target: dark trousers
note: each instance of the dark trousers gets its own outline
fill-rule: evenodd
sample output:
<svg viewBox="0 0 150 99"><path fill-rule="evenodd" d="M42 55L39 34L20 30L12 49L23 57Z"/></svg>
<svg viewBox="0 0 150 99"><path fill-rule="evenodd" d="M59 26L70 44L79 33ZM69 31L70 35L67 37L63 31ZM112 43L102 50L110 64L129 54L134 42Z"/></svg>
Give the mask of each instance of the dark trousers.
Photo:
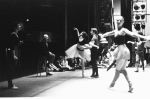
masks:
<svg viewBox="0 0 150 99"><path fill-rule="evenodd" d="M93 77L94 75L98 76L99 75L98 72L97 62L98 58L98 49L94 47L91 49L91 62L90 62L92 66L92 73Z"/></svg>
<svg viewBox="0 0 150 99"><path fill-rule="evenodd" d="M49 63L54 63L55 58L55 54L54 54L51 52L47 52L46 55L48 62Z"/></svg>
<svg viewBox="0 0 150 99"><path fill-rule="evenodd" d="M13 79L15 75L15 69L17 65L17 60L14 59L13 51L11 50L7 50L6 53L6 62L5 60L6 68L6 75L8 83L9 88L10 87L13 86L12 78Z"/></svg>

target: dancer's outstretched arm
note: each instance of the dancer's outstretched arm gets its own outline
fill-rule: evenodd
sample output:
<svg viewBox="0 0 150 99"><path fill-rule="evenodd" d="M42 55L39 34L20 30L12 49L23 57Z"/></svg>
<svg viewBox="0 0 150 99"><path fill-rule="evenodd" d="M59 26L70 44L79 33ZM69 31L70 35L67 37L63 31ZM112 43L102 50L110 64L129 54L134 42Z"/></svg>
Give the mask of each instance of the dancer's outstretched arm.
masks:
<svg viewBox="0 0 150 99"><path fill-rule="evenodd" d="M139 35L138 33L132 32L125 28L123 28L122 31L126 33L128 35L134 37L136 37L139 38L137 37L147 40L149 39L145 36Z"/></svg>
<svg viewBox="0 0 150 99"><path fill-rule="evenodd" d="M90 46L95 47L98 49L99 49L99 46L95 45L93 40L91 40L89 44Z"/></svg>
<svg viewBox="0 0 150 99"><path fill-rule="evenodd" d="M129 41L127 43L135 44L137 42Z"/></svg>
<svg viewBox="0 0 150 99"><path fill-rule="evenodd" d="M115 30L113 31L107 32L104 34L99 34L99 35L101 38L110 36L115 35Z"/></svg>

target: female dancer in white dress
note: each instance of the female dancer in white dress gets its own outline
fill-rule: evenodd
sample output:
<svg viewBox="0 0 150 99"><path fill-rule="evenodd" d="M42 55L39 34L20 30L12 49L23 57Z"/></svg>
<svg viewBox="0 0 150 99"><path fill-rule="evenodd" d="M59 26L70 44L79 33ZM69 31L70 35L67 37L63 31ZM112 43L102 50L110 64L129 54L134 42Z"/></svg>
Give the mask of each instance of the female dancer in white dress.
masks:
<svg viewBox="0 0 150 99"><path fill-rule="evenodd" d="M128 48L126 47L125 42L125 36L126 34L133 37L137 37L142 38L147 40L149 39L145 36L142 36L137 33L134 33L123 27L124 22L124 18L121 16L117 16L115 19L115 25L117 28L118 29L110 32L108 32L106 33L101 36L101 37L105 37L114 35L115 39L115 43L117 46L117 47L114 51L113 56L114 54L114 58L116 62L116 72L113 80L110 86L110 87L114 87L115 83L119 77L120 73L122 73L125 77L129 85L129 91L127 92L131 92L133 89L131 81L129 79L128 74L126 70L126 63L127 65L129 58L130 60L130 52Z"/></svg>
<svg viewBox="0 0 150 99"><path fill-rule="evenodd" d="M88 37L87 33L83 31L84 32L79 33L78 29L76 28L73 29L76 30L79 38L79 40L77 44L75 44L72 46L67 50L65 52L67 56L67 58L73 58L77 57L81 58L82 66L82 77L84 77L85 62L88 61L92 60L91 59L91 58L90 54L91 56L90 48L91 48L93 47L88 44L89 42L88 41Z"/></svg>

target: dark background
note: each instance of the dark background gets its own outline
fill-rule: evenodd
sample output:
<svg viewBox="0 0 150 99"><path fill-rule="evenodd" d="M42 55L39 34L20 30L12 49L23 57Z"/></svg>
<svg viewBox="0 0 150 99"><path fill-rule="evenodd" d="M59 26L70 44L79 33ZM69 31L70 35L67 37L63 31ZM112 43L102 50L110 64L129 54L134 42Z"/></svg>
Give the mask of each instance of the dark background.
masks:
<svg viewBox="0 0 150 99"><path fill-rule="evenodd" d="M65 55L64 51L71 46L76 43L78 39L76 31L74 31L74 27L78 28L79 32L84 31L88 33L89 34L91 28L95 27L102 31L103 33L107 31L103 23L102 24L100 20L104 18L104 22L107 23L111 22L111 5L110 0L0 0L0 76L0 80L4 80L3 70L5 67L5 48L8 36L13 30L13 22L15 21L19 21L23 22L25 27L24 28L23 32L20 36L23 41L24 39L24 43L20 46L20 65L17 66L16 71L16 77L32 74L36 72L39 59L40 55L40 41L43 34L47 33L50 37L51 39L49 43L49 47L50 51L54 53L56 56L56 60L59 55ZM131 1L129 0L120 0L122 1L121 5L122 5L121 9L122 13L121 13L125 18L126 21L125 26L126 27L130 30L131 30L130 23L131 25L131 20L128 16L132 14L130 12L131 8L127 6L131 6ZM29 21L26 20L29 19ZM106 6L109 5L108 7Z"/></svg>

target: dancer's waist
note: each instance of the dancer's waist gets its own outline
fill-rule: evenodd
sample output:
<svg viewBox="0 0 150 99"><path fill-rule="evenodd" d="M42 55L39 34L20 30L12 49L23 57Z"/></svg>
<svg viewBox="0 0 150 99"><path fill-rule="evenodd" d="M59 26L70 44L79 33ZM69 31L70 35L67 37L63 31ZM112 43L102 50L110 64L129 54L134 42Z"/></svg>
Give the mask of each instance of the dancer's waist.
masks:
<svg viewBox="0 0 150 99"><path fill-rule="evenodd" d="M83 51L85 50L77 47L77 50L79 51Z"/></svg>

